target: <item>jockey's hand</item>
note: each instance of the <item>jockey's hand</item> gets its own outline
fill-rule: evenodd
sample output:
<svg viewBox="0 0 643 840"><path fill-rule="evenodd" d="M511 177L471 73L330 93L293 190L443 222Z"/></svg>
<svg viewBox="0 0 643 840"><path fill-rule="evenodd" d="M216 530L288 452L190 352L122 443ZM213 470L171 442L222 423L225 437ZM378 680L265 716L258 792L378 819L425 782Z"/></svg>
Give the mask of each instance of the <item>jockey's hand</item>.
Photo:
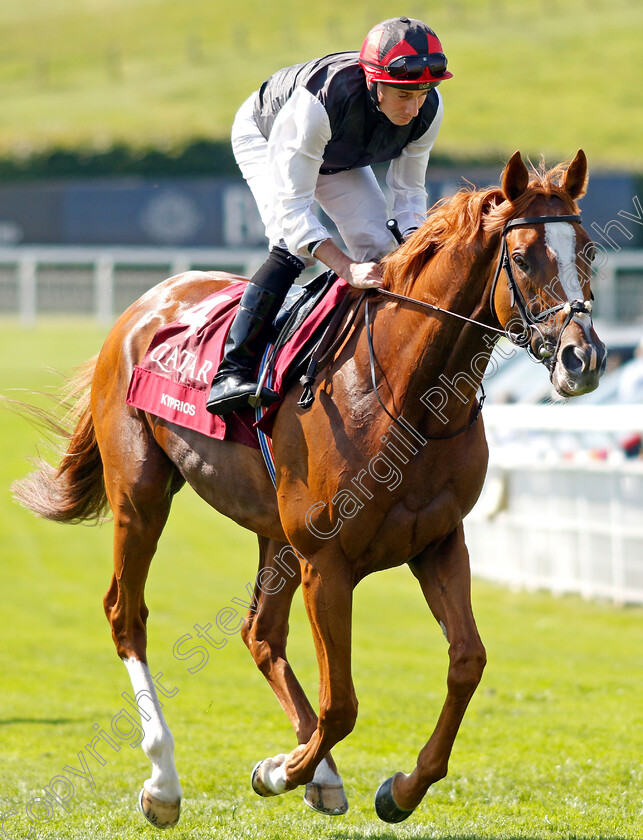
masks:
<svg viewBox="0 0 643 840"><path fill-rule="evenodd" d="M335 272L337 276L343 278L352 286L359 289L378 288L384 285L380 266L374 262L359 263L354 261L336 246L330 238L319 243L314 252L314 256Z"/></svg>
<svg viewBox="0 0 643 840"><path fill-rule="evenodd" d="M383 280L380 265L374 262L368 262L366 263L351 263L349 269L344 278L350 285L358 289L377 288L383 286Z"/></svg>

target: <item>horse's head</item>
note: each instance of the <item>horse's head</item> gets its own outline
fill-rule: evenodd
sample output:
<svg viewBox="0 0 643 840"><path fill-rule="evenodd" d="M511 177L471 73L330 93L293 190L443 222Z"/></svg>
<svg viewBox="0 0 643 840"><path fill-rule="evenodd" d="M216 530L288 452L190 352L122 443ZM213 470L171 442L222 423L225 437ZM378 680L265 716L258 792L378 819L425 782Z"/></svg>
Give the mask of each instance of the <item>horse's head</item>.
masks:
<svg viewBox="0 0 643 840"><path fill-rule="evenodd" d="M509 336L547 366L553 386L561 396L570 397L590 392L596 388L606 365L606 350L593 329L590 280L594 246L582 226L575 201L584 194L587 180L587 162L583 150L579 151L556 184L550 174L532 181L518 151L514 154L505 168L502 179L502 192L509 205L509 214L505 202L496 209L505 211L501 247L491 295L491 309Z"/></svg>

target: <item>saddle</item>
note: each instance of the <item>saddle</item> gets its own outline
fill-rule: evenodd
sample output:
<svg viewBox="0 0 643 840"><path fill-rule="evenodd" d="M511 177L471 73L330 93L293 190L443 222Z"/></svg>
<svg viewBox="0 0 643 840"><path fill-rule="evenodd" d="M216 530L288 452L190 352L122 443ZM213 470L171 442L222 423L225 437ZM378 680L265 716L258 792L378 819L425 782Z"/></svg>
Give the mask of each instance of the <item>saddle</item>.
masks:
<svg viewBox="0 0 643 840"><path fill-rule="evenodd" d="M164 326L157 331L143 359L134 367L126 400L128 405L217 439L239 442L258 449L257 428L270 436L280 401L256 416L250 408L222 417L206 412L205 405L212 376L220 363L228 331L246 283L233 283L205 299L184 313L180 320ZM352 298L346 294L350 286L331 272L325 272L304 285L292 288L274 322L272 341L264 355L258 376L283 397L287 391L310 365L312 357L331 342L330 333L339 323L338 314L344 313Z"/></svg>
<svg viewBox="0 0 643 840"><path fill-rule="evenodd" d="M338 278L336 274L329 270L302 285L293 285L287 294L283 305L274 320L273 325L275 336L275 344L282 346L290 339Z"/></svg>
<svg viewBox="0 0 643 840"><path fill-rule="evenodd" d="M330 270L299 287L294 287L290 290L282 307L273 323L276 336L260 366L258 381L258 392L268 379L273 379L272 374L277 354L298 331L311 313L338 279L336 274ZM335 344L337 337L337 330L350 305L351 299L344 295L340 304L321 321L302 349L300 356L292 361L286 370L282 385L285 393L298 379L304 388L298 406L308 409L313 401L312 389L322 358L327 356ZM260 412L264 417L268 412Z"/></svg>

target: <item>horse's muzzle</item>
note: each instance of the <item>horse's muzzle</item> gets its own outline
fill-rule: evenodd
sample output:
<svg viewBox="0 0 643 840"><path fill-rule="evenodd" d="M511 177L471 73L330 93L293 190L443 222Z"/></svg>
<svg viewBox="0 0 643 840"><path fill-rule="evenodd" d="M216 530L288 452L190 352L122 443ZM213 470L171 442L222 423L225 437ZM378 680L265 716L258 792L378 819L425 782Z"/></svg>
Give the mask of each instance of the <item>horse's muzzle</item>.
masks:
<svg viewBox="0 0 643 840"><path fill-rule="evenodd" d="M577 323L568 327L562 340L554 364L551 369L551 381L558 394L564 397L578 396L595 390L606 367L607 355L605 346L598 338L593 328L587 330L583 324Z"/></svg>

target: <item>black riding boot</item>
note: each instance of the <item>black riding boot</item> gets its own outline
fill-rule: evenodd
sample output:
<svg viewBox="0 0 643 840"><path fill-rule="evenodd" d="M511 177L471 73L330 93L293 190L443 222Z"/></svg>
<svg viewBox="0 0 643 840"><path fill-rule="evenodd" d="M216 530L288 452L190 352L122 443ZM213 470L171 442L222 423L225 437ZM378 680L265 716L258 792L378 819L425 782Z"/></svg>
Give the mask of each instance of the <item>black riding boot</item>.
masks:
<svg viewBox="0 0 643 840"><path fill-rule="evenodd" d="M226 341L223 359L214 378L206 406L210 413L223 415L248 406L257 389L255 372L268 341L272 323L280 308L291 285L304 268L303 263L284 249L275 248L271 253L267 261L248 283L241 299L238 312L233 321ZM270 405L279 399L277 393L265 387L261 391L260 400L262 405Z"/></svg>

